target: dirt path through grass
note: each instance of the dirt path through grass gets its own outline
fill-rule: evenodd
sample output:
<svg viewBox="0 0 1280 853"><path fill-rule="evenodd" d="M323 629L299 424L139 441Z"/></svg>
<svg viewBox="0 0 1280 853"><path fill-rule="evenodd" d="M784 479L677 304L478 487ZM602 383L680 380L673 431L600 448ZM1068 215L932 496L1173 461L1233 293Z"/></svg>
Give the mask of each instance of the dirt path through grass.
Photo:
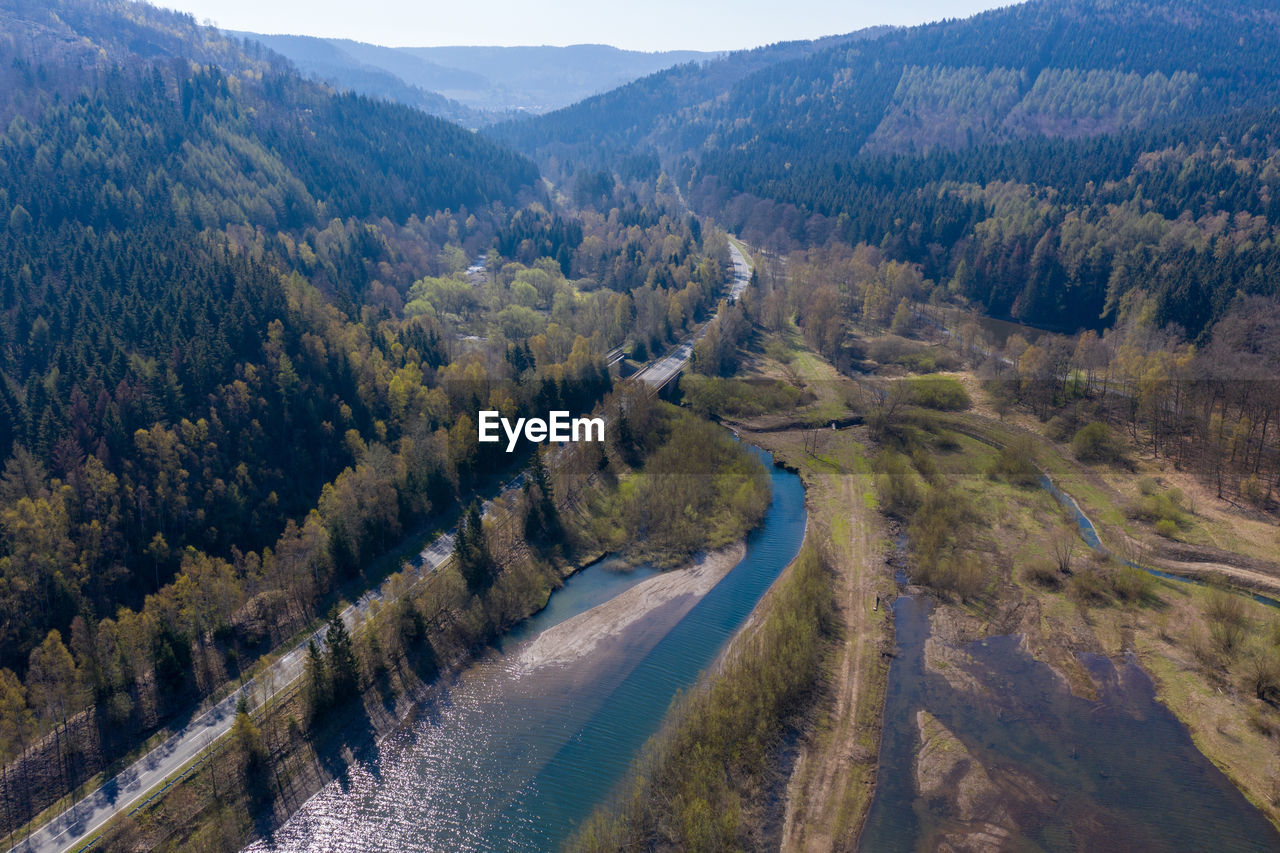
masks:
<svg viewBox="0 0 1280 853"><path fill-rule="evenodd" d="M830 665L828 691L812 731L803 744L788 787L786 814L781 848L785 851L824 851L852 849L866 813L874 786L886 668L881 652L888 640L888 590L893 585L880 550L884 539L881 517L868 497L872 488L868 473L810 474L801 467L811 494L811 517L818 526L815 542L829 542L836 570L836 599L843 624L841 641ZM885 597L877 611L877 595Z"/></svg>

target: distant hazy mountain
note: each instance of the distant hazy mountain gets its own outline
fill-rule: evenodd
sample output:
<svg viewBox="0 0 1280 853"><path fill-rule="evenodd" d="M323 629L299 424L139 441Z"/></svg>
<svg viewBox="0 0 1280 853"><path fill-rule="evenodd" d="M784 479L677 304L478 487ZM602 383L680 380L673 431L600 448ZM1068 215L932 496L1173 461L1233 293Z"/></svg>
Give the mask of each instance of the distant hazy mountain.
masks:
<svg viewBox="0 0 1280 853"><path fill-rule="evenodd" d="M639 78L679 64L711 60L723 54L693 51L638 52L602 45L583 44L563 47L539 46L503 47L427 47L402 49L405 53L438 65L463 70L489 79L490 89L443 86L437 90L472 107L495 110L516 109L539 113L569 105L582 99L617 87Z"/></svg>
<svg viewBox="0 0 1280 853"><path fill-rule="evenodd" d="M513 111L540 113L556 109L675 65L716 58L721 54L694 51L638 52L600 45L505 47L439 47L393 48L342 39L326 39L293 35L266 35L244 32L235 35L259 41L294 62L302 71L345 89L408 104L473 127Z"/></svg>
<svg viewBox="0 0 1280 853"><path fill-rule="evenodd" d="M297 35L263 35L246 32L232 32L228 34L258 42L292 61L304 74L321 80L337 88L407 105L473 128L489 123L492 119L488 114L470 108L438 93L441 88L470 85L480 87L488 84L483 78L453 69L442 68L393 49L344 40L333 40Z"/></svg>

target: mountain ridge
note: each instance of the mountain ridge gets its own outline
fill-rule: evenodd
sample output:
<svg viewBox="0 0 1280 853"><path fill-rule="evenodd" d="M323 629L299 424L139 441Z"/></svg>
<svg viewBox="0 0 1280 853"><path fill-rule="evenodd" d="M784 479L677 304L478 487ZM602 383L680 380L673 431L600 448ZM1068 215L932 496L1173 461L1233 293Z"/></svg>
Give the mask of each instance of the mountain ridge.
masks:
<svg viewBox="0 0 1280 853"><path fill-rule="evenodd" d="M557 108L672 65L715 58L719 52L685 51L633 51L600 44L501 46L386 47L347 39L233 31L236 36L258 41L294 62L301 70L342 88L405 103L475 128L523 111L535 113Z"/></svg>
<svg viewBox="0 0 1280 853"><path fill-rule="evenodd" d="M685 192L692 206L749 239L780 250L835 240L880 246L999 317L1072 330L1104 326L1143 309L1195 337L1226 311L1234 292L1271 294L1276 215L1268 141L1275 138L1280 84L1280 7L1268 0L1115 3L1108 0L1035 0L967 18L883 32L869 39L846 41L726 75L723 62L669 71L548 115L497 125L485 132L529 154L564 183L584 171L642 163L646 178L665 171ZM1225 237L1213 217L1245 211L1268 222L1266 229L1237 237L1239 264L1215 262L1209 246ZM1135 221L1158 212L1157 228L1145 234ZM1197 223L1192 237L1181 218ZM1107 227L1123 235L1103 240ZM1108 203L1129 213L1108 214Z"/></svg>

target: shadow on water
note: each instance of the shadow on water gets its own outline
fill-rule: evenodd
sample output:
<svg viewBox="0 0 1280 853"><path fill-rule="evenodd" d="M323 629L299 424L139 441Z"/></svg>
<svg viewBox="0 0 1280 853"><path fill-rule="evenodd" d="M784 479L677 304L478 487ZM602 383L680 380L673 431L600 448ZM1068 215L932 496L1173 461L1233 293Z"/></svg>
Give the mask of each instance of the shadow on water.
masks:
<svg viewBox="0 0 1280 853"><path fill-rule="evenodd" d="M1053 669L1029 656L1018 637L994 637L965 646L964 690L925 665L924 645L930 634L931 600L904 594L894 604L898 651L890 669L877 789L860 847L866 852L934 850L942 840L998 838L1000 849L1117 851L1280 850L1280 834L1195 747L1186 728L1155 697L1152 682L1131 659L1118 667L1105 657L1084 655L1081 661L1099 687L1097 701L1074 696ZM976 761L990 778L985 805L978 787L960 791L959 772L945 778L943 795L924 800L918 792L916 778L921 736L916 716L922 710L932 714L973 758L956 766L963 770ZM955 804L964 801L969 814Z"/></svg>
<svg viewBox="0 0 1280 853"><path fill-rule="evenodd" d="M797 475L770 466L774 497L762 525L748 537L745 558L698 601L680 595L656 607L573 662L523 669L520 652L543 631L612 598L658 572L645 567L621 574L606 560L575 575L552 596L545 609L504 638L493 652L453 680L408 728L387 739L372 759L353 765L345 779L322 790L276 832L272 847L258 842L249 849L290 851L523 851L556 850L578 824L619 785L644 741L657 730L677 690L691 685L745 621L764 592L799 551L806 522L803 488Z"/></svg>

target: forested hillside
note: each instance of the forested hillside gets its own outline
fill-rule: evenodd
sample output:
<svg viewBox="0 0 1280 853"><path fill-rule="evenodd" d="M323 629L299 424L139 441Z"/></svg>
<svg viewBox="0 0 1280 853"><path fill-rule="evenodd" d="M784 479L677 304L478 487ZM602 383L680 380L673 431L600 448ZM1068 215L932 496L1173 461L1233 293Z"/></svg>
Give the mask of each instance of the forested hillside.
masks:
<svg viewBox="0 0 1280 853"><path fill-rule="evenodd" d="M269 543L286 520L313 505L319 488L347 462L343 432L372 430L375 396L359 397L352 344L340 344L343 323L375 308L379 292L396 283L396 271L377 267L396 258L388 239L358 221L385 216L391 221L514 198L537 177L531 164L451 125L413 111L322 91L268 59L244 54L183 18L126 1L106 15L102 4L8 5L3 59L5 132L0 141L0 201L7 225L0 234L0 371L0 444L9 460L4 485L7 543L0 662L14 664L53 627L66 628L83 607L103 617L172 577L188 545L224 554ZM72 35L105 33L94 63L77 68L64 54L85 44ZM187 44L241 73L192 65L181 52ZM152 46L159 62L128 53L123 44ZM302 304L330 297L344 312Z"/></svg>
<svg viewBox="0 0 1280 853"><path fill-rule="evenodd" d="M666 207L670 200L605 183L595 212L576 220L549 209L530 161L464 129L409 108L333 91L300 77L277 56L196 25L192 18L130 1L0 2L0 619L0 762L27 755L42 783L9 773L1 811L11 830L195 699L210 693L327 607L335 590L428 520L455 512L460 499L521 460L476 441L475 410L490 406L512 415L557 408L588 411L612 386L602 355L620 344L663 347L715 309L729 259L725 237ZM487 269L466 273L478 254Z"/></svg>
<svg viewBox="0 0 1280 853"><path fill-rule="evenodd" d="M685 63L532 120L507 122L486 130L487 134L536 155L559 176L572 174L575 169L614 166L631 155L641 154L641 163L657 152L651 140L672 136L691 149L703 145L703 131L695 126L683 131L690 117L686 112L723 93L730 87L764 68L823 50L828 46L871 37L883 31L883 27L821 40L780 43L751 50L737 51L709 63ZM656 177L657 160L653 159L654 169L649 177Z"/></svg>
<svg viewBox="0 0 1280 853"><path fill-rule="evenodd" d="M268 35L245 32L234 32L230 34L262 45L292 61L301 72L343 90L406 105L469 127L477 127L492 121L490 114L470 108L437 92L441 89L484 85L488 82L476 75L435 65L399 50L345 40L296 35Z"/></svg>
<svg viewBox="0 0 1280 853"><path fill-rule="evenodd" d="M644 81L555 114L495 131L555 171L591 163L612 147L618 168L633 162L664 169L685 188L691 204L749 238L781 250L836 241L873 244L994 315L1069 330L1110 326L1127 304L1196 338L1239 292L1274 294L1276 213L1272 193L1280 56L1274 2L1109 3L1096 0L1035 0L1019 6L844 43L735 75L729 60Z"/></svg>

